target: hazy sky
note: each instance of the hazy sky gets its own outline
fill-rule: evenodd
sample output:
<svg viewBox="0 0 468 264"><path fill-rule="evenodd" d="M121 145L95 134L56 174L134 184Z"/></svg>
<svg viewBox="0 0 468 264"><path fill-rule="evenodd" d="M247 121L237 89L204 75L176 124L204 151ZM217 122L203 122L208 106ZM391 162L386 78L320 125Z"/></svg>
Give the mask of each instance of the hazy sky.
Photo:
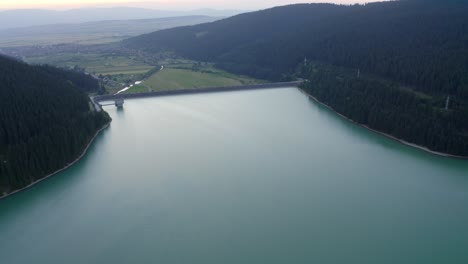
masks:
<svg viewBox="0 0 468 264"><path fill-rule="evenodd" d="M55 9L62 9L92 6L121 6L144 7L158 9L189 9L206 8L229 9L237 9L250 10L288 4L295 3L326 2L332 2L342 4L364 3L369 2L376 2L376 0L312 0L306 1L296 0L298 1L290 0L155 0L151 1L133 0L0 0L0 9L32 8Z"/></svg>

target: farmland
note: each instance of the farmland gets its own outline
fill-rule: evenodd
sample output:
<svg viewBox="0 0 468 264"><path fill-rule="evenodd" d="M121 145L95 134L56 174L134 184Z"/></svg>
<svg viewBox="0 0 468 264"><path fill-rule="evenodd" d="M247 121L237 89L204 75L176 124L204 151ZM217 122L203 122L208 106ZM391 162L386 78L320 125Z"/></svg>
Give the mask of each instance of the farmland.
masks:
<svg viewBox="0 0 468 264"><path fill-rule="evenodd" d="M136 57L130 56L99 54L79 54L66 53L62 54L56 54L51 56L37 57L32 57L26 58L26 62L33 64L49 64L66 68L73 68L77 66L84 69L89 73L107 75L117 75L121 74L128 75L143 74L150 70L152 66L140 61Z"/></svg>
<svg viewBox="0 0 468 264"><path fill-rule="evenodd" d="M7 29L0 30L0 47L17 47L35 45L52 45L70 43L85 45L94 44L101 44L121 41L126 38L152 32L159 30L181 26L191 25L215 21L220 18L215 17L201 16L185 16L183 17L173 17L150 19L125 20L96 21L83 23L53 24Z"/></svg>
<svg viewBox="0 0 468 264"><path fill-rule="evenodd" d="M160 71L157 71L147 78L143 80L143 83L132 87L123 93L136 93L152 91L172 90L183 89L193 89L211 87L236 86L262 83L264 81L253 79L248 77L231 74L215 68L212 64L205 64L195 63L181 63L171 64L165 67L163 66Z"/></svg>

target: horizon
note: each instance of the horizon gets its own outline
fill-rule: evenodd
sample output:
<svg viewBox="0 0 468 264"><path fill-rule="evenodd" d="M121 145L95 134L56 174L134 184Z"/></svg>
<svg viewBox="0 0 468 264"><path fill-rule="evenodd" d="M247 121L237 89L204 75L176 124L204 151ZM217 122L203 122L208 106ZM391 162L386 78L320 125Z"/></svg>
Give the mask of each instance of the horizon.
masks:
<svg viewBox="0 0 468 264"><path fill-rule="evenodd" d="M0 3L0 11L19 10L35 9L63 11L72 9L91 8L113 8L117 7L140 8L160 10L188 11L202 9L231 10L255 10L287 5L294 4L317 3L327 3L348 5L357 4L363 4L375 2L383 2L389 0L323 0L301 1L282 0L256 1L241 0L235 1L222 1L204 0L203 2L192 0L178 0L174 1L162 0L155 1L109 0L79 0L69 1L65 4L59 0L45 0L41 1L19 0L12 3Z"/></svg>

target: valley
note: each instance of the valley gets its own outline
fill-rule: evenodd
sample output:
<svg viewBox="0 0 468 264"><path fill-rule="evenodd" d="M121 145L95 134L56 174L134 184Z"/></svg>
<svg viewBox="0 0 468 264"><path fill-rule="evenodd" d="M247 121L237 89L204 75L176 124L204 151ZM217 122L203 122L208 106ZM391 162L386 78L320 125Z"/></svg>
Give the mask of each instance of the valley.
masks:
<svg viewBox="0 0 468 264"><path fill-rule="evenodd" d="M0 12L0 264L194 263L254 263L387 264L468 263L468 176L468 2L453 0L406 0L351 3L343 0L308 4L277 1L285 4L272 7L270 1L179 1L160 2L152 9L149 2L132 3L146 8L110 6L98 0L88 1L100 5L70 9L14 9Z"/></svg>

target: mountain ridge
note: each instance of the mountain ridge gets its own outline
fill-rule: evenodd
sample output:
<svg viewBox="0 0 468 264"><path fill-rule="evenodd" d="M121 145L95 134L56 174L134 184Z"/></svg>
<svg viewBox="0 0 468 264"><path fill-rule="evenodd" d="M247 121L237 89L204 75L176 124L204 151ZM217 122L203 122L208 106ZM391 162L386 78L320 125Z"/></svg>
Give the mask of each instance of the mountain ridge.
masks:
<svg viewBox="0 0 468 264"><path fill-rule="evenodd" d="M113 20L125 20L146 19L163 18L181 16L191 16L198 15L218 17L225 17L234 15L244 12L240 10L227 10L201 9L190 11L183 11L161 10L131 7L103 7L101 8L83 8L66 10L32 9L13 9L0 11L0 30L42 25L78 23Z"/></svg>

